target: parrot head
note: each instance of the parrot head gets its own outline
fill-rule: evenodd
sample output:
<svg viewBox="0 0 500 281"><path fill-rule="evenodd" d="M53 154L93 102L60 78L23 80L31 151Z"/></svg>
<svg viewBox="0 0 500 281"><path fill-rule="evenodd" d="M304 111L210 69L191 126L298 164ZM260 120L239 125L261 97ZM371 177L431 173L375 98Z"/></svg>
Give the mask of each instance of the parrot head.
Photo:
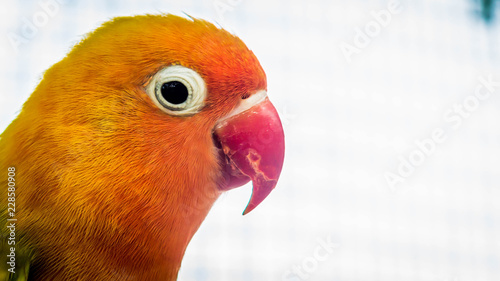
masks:
<svg viewBox="0 0 500 281"><path fill-rule="evenodd" d="M77 44L65 58L46 71L42 80L25 104L19 115L4 132L0 140L1 167L15 166L19 173L18 203L25 208L19 215L19 230L25 242L35 253L32 267L43 276L76 277L91 276L98 280L118 280L110 272L121 272L132 280L174 280L187 245L220 193L253 181L253 192L244 214L251 211L264 200L277 184L284 158L284 134L277 112L267 97L266 76L256 57L239 38L203 20L167 15L147 15L117 18L104 24Z"/></svg>

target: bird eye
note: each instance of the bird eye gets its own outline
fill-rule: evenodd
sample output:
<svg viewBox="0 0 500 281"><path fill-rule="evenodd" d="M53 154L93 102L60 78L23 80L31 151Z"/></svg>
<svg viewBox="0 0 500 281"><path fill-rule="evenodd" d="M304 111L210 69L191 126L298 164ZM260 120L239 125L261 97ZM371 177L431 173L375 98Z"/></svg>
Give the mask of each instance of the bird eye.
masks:
<svg viewBox="0 0 500 281"><path fill-rule="evenodd" d="M155 74L147 87L146 91L156 105L165 112L172 115L183 116L191 115L197 113L203 106L206 95L206 87L204 81L198 73L191 69L180 65L173 65L162 69Z"/></svg>
<svg viewBox="0 0 500 281"><path fill-rule="evenodd" d="M172 81L164 83L163 83L161 87L161 95L165 101L175 105L181 104L187 101L187 100L189 96L189 92L187 88L182 82L176 81Z"/></svg>

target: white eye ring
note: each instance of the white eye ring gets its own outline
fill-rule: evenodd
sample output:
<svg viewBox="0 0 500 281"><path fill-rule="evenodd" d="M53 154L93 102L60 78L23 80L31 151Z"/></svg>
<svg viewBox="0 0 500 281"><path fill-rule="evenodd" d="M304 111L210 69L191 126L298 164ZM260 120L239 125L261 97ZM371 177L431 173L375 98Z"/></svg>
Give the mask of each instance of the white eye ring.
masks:
<svg viewBox="0 0 500 281"><path fill-rule="evenodd" d="M203 106L207 93L205 82L199 74L192 69L179 65L173 65L164 68L157 72L153 77L146 88L146 92L157 106L163 111L171 115L180 116L186 116L195 114L199 112ZM174 84L179 85L179 83L185 87L184 92L187 91L187 96L182 96L180 100L175 102L169 101L169 97L165 97L165 93L161 93L164 85L170 85Z"/></svg>

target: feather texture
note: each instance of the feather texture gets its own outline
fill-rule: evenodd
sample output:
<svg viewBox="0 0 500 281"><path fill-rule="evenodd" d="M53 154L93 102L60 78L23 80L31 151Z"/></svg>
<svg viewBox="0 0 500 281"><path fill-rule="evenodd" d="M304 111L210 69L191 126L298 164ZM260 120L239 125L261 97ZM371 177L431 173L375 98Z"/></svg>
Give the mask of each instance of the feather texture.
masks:
<svg viewBox="0 0 500 281"><path fill-rule="evenodd" d="M41 82L27 101L19 115L2 134L0 140L0 168L4 171L11 166L16 167L17 173L17 245L34 253L30 267L35 274L28 280L175 280L187 245L220 193L219 186L224 185L219 156L212 139L212 132L216 122L236 107L241 96L266 88L265 74L252 52L236 37L206 21L169 15L147 15L116 18L89 34L62 60L46 71ZM188 117L169 116L156 107L144 91L149 80L160 68L178 63L198 72L206 82L208 94L204 107L198 114Z"/></svg>

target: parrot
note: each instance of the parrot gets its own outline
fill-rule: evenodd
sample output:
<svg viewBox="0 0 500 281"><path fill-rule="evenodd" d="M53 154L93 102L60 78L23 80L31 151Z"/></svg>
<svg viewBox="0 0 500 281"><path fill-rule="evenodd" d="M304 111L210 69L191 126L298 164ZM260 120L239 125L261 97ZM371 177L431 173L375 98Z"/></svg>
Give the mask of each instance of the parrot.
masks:
<svg viewBox="0 0 500 281"><path fill-rule="evenodd" d="M276 186L283 166L285 149L284 131L277 111L267 95L267 79L263 68L253 52L235 35L203 19L169 14L147 14L112 18L84 36L63 59L48 68L16 117L0 136L0 167L5 177L0 179L5 195L1 196L0 214L3 224L1 229L2 273L3 280L160 280L167 281L176 280L186 248L213 205L222 193L252 182L252 195L243 213L247 214L259 205Z"/></svg>

